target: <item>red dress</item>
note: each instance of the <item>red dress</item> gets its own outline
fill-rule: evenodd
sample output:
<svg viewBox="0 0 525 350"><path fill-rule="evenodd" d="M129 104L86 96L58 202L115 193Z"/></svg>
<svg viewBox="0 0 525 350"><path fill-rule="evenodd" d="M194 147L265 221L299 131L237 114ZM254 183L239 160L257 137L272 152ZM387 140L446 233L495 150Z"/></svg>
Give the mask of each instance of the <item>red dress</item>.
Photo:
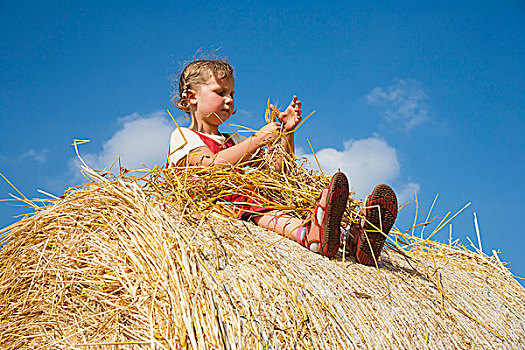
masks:
<svg viewBox="0 0 525 350"><path fill-rule="evenodd" d="M259 202L253 198L243 195L238 195L234 194L223 197L222 200L233 203L244 203L235 205L237 209L237 216L241 219L246 221L250 220L252 215L270 210L269 208L261 207ZM235 144L231 138L227 138L226 142L222 144L211 138L194 130L190 129L197 134L200 138L213 153L216 154L220 151L231 147L235 145ZM248 204L256 204L252 206Z"/></svg>

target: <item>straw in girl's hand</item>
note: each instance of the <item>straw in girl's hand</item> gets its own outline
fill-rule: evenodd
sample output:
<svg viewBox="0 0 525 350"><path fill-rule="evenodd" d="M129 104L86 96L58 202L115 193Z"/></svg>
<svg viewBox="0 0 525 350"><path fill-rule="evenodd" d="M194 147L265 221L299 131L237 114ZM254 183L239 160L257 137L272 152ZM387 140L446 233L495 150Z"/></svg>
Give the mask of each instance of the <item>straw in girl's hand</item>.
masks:
<svg viewBox="0 0 525 350"><path fill-rule="evenodd" d="M270 108L272 111L272 116L276 115L278 119L282 124L286 131L290 131L294 130L301 120L302 109L302 104L300 100L294 95L291 102L284 112L280 112L274 105L270 104Z"/></svg>

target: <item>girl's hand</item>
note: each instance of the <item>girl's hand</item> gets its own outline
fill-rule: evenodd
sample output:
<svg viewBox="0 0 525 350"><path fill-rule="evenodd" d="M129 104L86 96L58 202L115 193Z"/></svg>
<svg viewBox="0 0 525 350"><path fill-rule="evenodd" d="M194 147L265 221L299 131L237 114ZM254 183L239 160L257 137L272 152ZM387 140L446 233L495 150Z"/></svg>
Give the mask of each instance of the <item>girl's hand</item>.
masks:
<svg viewBox="0 0 525 350"><path fill-rule="evenodd" d="M262 145L268 144L275 140L279 135L281 124L277 122L272 122L268 124L267 124L254 134L254 138Z"/></svg>
<svg viewBox="0 0 525 350"><path fill-rule="evenodd" d="M302 109L301 111L302 103L297 98L294 94L292 101L285 111L279 113L278 118L283 125L286 131L290 131L294 130L297 125L298 125L302 118L301 119ZM274 105L270 105L271 110L278 110Z"/></svg>

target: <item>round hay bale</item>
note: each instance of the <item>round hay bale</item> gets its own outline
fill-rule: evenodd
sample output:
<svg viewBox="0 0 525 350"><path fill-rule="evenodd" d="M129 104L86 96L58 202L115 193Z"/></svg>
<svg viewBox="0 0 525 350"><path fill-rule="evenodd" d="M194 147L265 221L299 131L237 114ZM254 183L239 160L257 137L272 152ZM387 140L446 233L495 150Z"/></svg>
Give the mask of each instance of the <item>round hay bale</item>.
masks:
<svg viewBox="0 0 525 350"><path fill-rule="evenodd" d="M120 178L109 180L95 175L95 181L50 203L5 229L5 243L0 250L0 348L5 349L283 349L471 349L525 349L525 291L496 258L469 251L462 247L418 239L398 233L396 239L412 243L410 251L390 243L376 267L363 266L341 252L333 260L312 253L295 243L248 223L231 219L216 211L197 211L189 201L172 201L161 188L139 186L137 182Z"/></svg>

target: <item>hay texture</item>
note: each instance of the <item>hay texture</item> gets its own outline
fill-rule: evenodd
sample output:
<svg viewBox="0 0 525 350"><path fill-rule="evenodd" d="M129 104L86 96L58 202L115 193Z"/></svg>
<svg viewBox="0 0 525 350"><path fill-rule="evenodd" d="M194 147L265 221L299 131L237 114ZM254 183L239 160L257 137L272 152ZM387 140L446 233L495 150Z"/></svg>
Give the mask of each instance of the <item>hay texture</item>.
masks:
<svg viewBox="0 0 525 350"><path fill-rule="evenodd" d="M461 246L419 239L395 230L377 266L363 266L341 251L335 258L329 259L309 251L292 241L248 223L231 218L231 208L220 205L219 192L259 185L263 192L275 185L263 175L238 172L231 176L194 169L155 170L140 178L129 176L107 178L85 168L92 178L91 184L68 191L63 198L51 199L27 216L4 230L5 243L0 250L0 348L5 349L497 349L525 349L525 291L496 257L468 250ZM296 206L304 216L327 177L304 171L282 186L293 190L266 191L264 197L284 211ZM351 222L356 202L351 200L345 220Z"/></svg>

